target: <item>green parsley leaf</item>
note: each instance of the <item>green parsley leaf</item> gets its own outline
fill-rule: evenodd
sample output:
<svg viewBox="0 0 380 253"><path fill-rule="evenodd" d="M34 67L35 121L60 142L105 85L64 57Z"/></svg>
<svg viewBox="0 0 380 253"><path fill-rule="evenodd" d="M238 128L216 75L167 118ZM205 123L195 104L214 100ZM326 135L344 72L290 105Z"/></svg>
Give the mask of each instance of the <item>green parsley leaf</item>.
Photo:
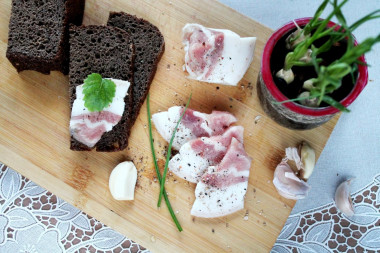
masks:
<svg viewBox="0 0 380 253"><path fill-rule="evenodd" d="M97 112L101 111L111 103L115 95L116 90L116 86L114 82L108 79L104 79L100 74L96 73L92 73L84 80L83 91L84 97L83 99L85 103L84 104L87 109L92 112L97 111Z"/></svg>

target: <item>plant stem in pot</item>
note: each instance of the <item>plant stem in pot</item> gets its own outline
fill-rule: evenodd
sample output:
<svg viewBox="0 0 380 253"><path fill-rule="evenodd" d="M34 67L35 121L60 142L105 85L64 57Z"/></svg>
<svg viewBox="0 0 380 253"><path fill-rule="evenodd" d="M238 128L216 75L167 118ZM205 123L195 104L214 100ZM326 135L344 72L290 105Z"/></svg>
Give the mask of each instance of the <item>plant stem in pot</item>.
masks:
<svg viewBox="0 0 380 253"><path fill-rule="evenodd" d="M380 17L380 9L365 16L350 26L346 22L340 8L348 1L339 2L335 1L331 2L333 10L325 20L319 18L329 1L324 1L313 18L306 18L295 20L283 26L272 35L266 44L264 50L261 69L258 82L258 94L262 107L269 116L281 125L294 129L309 129L320 125L327 121L340 111L349 111L346 107L355 100L367 83L368 76L364 53L368 52L374 44L380 41L380 35L374 38L368 38L359 45L352 36L352 31L368 20ZM339 24L329 21L334 16L338 19Z"/></svg>

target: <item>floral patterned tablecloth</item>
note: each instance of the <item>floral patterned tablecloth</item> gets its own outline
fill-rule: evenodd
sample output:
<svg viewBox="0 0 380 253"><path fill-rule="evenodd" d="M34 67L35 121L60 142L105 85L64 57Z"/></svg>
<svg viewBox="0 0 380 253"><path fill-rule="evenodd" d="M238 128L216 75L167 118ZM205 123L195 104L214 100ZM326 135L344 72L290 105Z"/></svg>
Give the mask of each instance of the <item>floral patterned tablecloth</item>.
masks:
<svg viewBox="0 0 380 253"><path fill-rule="evenodd" d="M49 192L10 168L0 163L0 253L11 253L15 252L36 253L77 252L149 252L146 249L88 215Z"/></svg>

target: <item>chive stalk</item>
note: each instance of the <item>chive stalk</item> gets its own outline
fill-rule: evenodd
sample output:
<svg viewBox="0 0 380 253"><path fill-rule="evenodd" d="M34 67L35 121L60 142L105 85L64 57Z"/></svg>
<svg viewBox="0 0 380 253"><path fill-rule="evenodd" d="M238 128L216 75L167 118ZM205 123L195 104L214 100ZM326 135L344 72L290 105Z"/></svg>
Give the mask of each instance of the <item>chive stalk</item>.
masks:
<svg viewBox="0 0 380 253"><path fill-rule="evenodd" d="M174 130L173 131L172 136L169 143L167 153L165 165L162 177L162 182L158 201L157 206L160 207L164 190L164 184L165 184L168 167L169 161L170 161L172 144L174 140L178 127L187 109L191 99L192 95L191 93L183 112L178 121Z"/></svg>
<svg viewBox="0 0 380 253"><path fill-rule="evenodd" d="M150 96L148 92L147 101L147 105L148 123L149 129L150 145L153 159L158 181L159 181L160 186L163 185L163 184L156 157L155 152L153 140L152 129L151 119L150 104ZM183 230L173 210L170 202L165 189L163 191L163 195L170 214L177 228L180 232L183 231ZM161 186L160 189L161 191Z"/></svg>

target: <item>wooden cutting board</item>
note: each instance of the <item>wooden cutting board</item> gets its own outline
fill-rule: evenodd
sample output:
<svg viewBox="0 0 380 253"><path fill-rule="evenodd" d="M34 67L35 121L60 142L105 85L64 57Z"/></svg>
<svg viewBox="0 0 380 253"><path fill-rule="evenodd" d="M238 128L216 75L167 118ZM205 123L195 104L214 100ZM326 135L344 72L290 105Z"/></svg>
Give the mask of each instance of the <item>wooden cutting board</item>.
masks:
<svg viewBox="0 0 380 253"><path fill-rule="evenodd" d="M189 214L194 198L194 185L170 175L165 187L184 231L179 233L173 223L165 205L159 211L156 206L158 194L158 184L154 179L154 172L149 145L146 109L144 105L130 136L128 150L116 153L74 152L69 149L70 138L68 129L69 119L68 77L56 72L46 75L31 71L17 72L5 57L11 0L0 1L0 161L6 164L43 187L154 252L268 252L275 241L295 202L279 197L272 183L273 171L283 156L285 148L306 140L314 147L319 155L336 123L337 117L317 129L306 131L292 131L279 126L263 113L256 94L256 84L263 48L272 31L266 27L213 0L192 1L180 0L175 1L157 0L134 1L116 0L86 0L84 24L105 24L110 11L125 11L146 19L158 26L165 38L166 49L151 87L151 105L153 113L175 105L183 105L192 91L191 108L209 113L213 109L230 111L239 119L238 124L245 127L245 149L253 159L244 210L223 218L209 219L194 218ZM199 23L209 27L229 29L243 36L257 36L254 61L238 87L229 87L187 80L182 69L184 54L181 42L181 28L188 22ZM108 189L108 179L111 171L120 161L133 160L138 169L138 182L134 202L121 202L113 200ZM162 154L166 144L154 130L160 165L164 163Z"/></svg>

